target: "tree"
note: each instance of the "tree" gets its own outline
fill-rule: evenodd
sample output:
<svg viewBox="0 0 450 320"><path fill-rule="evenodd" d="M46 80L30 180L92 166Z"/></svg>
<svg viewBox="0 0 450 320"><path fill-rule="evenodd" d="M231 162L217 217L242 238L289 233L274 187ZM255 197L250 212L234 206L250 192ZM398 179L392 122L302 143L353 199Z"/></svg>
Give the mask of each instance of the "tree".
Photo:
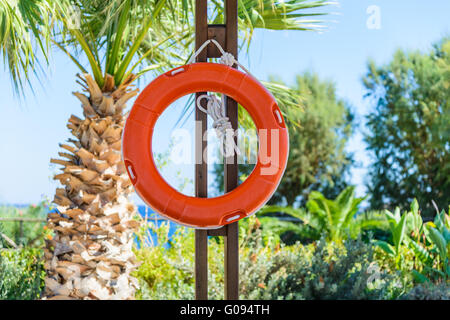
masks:
<svg viewBox="0 0 450 320"><path fill-rule="evenodd" d="M57 206L57 212L49 214L48 225L54 232L54 238L48 241L45 249L47 278L45 295L50 298L133 299L137 282L130 274L138 265L132 250L134 238L132 233L140 223L134 219L137 210L127 197L133 190L121 158L121 136L126 117L125 108L128 101L137 94L138 90L133 88L133 81L147 71L168 63L168 56L161 51L171 47L174 38L178 35L176 23L171 21L169 14L178 12L166 8L166 1L59 1L56 6L55 14L58 18L52 42L74 62L82 73L77 80L84 92L74 92L82 105L83 117L71 116L67 125L73 136L67 143L60 145L63 151L58 154L62 159L52 159L51 163L62 165L61 172L54 177L64 186L56 190L54 201ZM81 54L87 59L90 71L82 65ZM172 28L172 34L167 34L162 24ZM152 59L143 62L151 55Z"/></svg>
<svg viewBox="0 0 450 320"><path fill-rule="evenodd" d="M391 62L383 66L376 66L372 60L368 65L368 71L363 80L369 100L374 106L374 110L367 116L367 131L365 138L374 160L370 168L367 186L371 196L370 203L373 208L387 208L391 210L396 206L405 207L416 197L426 215L433 215L432 199L440 209L446 207L450 201L450 40L446 37L427 53L415 51L408 52L400 50L395 53Z"/></svg>
<svg viewBox="0 0 450 320"><path fill-rule="evenodd" d="M84 92L73 93L82 103L83 117L71 116L68 126L74 137L61 146L60 158L51 161L62 166L62 173L55 176L64 187L57 189L54 201L57 205L57 212L50 213L48 225L55 233L54 239L48 240L45 251L47 276L46 281L46 296L53 298L64 298L125 299L134 297L135 280L129 275L136 265L134 255L131 250L133 229L139 224L133 218L136 208L127 198L132 189L120 156L122 130L126 116L125 105L138 91L132 89L133 81L146 72L155 69L160 70L183 62L191 49L192 38L193 3L173 0L147 1L83 1L67 0L53 1L47 0L51 13L43 19L44 25L51 25L53 33L50 41L67 55L82 73L77 80ZM326 1L314 1L296 0L281 2L269 0L253 0L239 3L239 24L246 41L250 41L253 28L290 29L304 30L315 28L315 21L305 21L301 17L318 15L314 13L299 15L298 10L327 5ZM223 18L222 2L214 2L213 15L215 21Z"/></svg>
<svg viewBox="0 0 450 320"><path fill-rule="evenodd" d="M335 197L346 187L345 174L352 162L352 155L345 150L345 145L352 131L352 124L353 116L345 103L336 97L334 84L328 81L320 80L317 74L306 73L297 76L296 82L291 88L300 100L292 101L285 97L277 100L285 116L289 131L290 149L287 167L281 182L270 203L286 203L291 206L298 200L303 205L308 194L313 190L324 192L326 197ZM215 165L216 186L221 188L223 179L223 165ZM241 164L239 168L241 173L244 177L252 171L253 165ZM285 86L280 81L279 85Z"/></svg>

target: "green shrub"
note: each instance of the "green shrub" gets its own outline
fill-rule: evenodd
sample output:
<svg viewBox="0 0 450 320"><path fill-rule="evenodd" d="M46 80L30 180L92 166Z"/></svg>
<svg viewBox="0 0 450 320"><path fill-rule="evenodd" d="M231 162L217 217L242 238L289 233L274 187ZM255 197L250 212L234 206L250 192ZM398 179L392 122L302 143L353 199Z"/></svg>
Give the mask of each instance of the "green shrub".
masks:
<svg viewBox="0 0 450 320"><path fill-rule="evenodd" d="M385 259L391 259L396 267L404 273L411 273L417 282L434 281L434 282L447 281L450 279L450 267L449 263L450 247L450 220L448 215L443 211L437 213L433 222L423 223L419 208L418 202L415 198L410 207L410 210L401 214L398 206L393 213L385 210L385 215L388 222L391 233L391 237L389 241L378 241L374 242L385 252Z"/></svg>
<svg viewBox="0 0 450 320"><path fill-rule="evenodd" d="M134 274L138 279L141 287L136 298L140 299L194 299L195 295L194 284L194 270L195 234L193 229L179 227L169 241L168 239L169 227L168 223L164 223L157 227L154 223L150 222L143 225L139 235L141 245L148 226L158 237L158 245L143 246L136 250L136 257L142 264ZM260 227L260 222L254 216L240 222L240 271L241 287L248 287L245 273L247 261L251 261L256 256L263 256L270 259L275 248L280 246L276 238L269 235L263 239ZM208 299L223 299L224 287L224 246L222 237L210 237L208 243ZM168 245L164 245L167 241Z"/></svg>
<svg viewBox="0 0 450 320"><path fill-rule="evenodd" d="M144 245L139 249L135 250L137 259L142 263L134 275L139 280L140 288L137 294L137 299L147 299L156 300L169 299L173 300L178 299L194 299L195 295L194 288L194 257L195 241L194 230L179 226L169 241L169 223L165 222L158 226L152 222L143 225L139 234L140 243L143 244L147 233L146 229L147 227L157 234L158 244L148 246ZM208 263L209 273L209 299L223 299L223 245L221 239L209 239Z"/></svg>
<svg viewBox="0 0 450 320"><path fill-rule="evenodd" d="M419 284L406 294L400 298L402 299L409 300L450 300L450 287L448 283L443 283L437 284L437 285L430 283Z"/></svg>
<svg viewBox="0 0 450 320"><path fill-rule="evenodd" d="M403 293L403 283L396 273L389 275L378 265L373 256L373 247L360 240L349 240L339 244L328 242L322 239L316 243L305 245L298 243L291 246L280 245L278 238L262 232L260 221L253 216L240 222L240 299L371 299L394 298ZM159 244L154 246L145 246L135 251L138 259L142 264L134 275L138 278L141 285L137 298L144 299L194 299L194 233L193 229L179 228L169 242L169 246L162 245L168 238L169 226L165 223L158 227L151 223L149 225L158 236ZM208 287L209 299L223 299L223 244L221 238L211 237L209 241L208 261L209 275Z"/></svg>
<svg viewBox="0 0 450 320"><path fill-rule="evenodd" d="M42 250L34 248L24 248L22 249L12 250L6 249L0 250L0 300L31 300L39 298L43 289L45 273L43 266L43 255Z"/></svg>
<svg viewBox="0 0 450 320"><path fill-rule="evenodd" d="M281 248L271 257L260 255L253 261L248 261L244 267L245 279L241 285L243 289L242 296L249 299L387 299L394 298L402 293L402 283L396 274L390 275L383 271L373 258L373 248L360 240L346 240L343 245L326 241L322 239L316 243L305 246L299 244L295 246Z"/></svg>
<svg viewBox="0 0 450 320"><path fill-rule="evenodd" d="M355 197L355 188L351 186L344 189L334 200L328 199L321 193L317 191L311 192L306 204L306 208L299 208L276 206L265 206L260 211L259 216L267 216L267 214L280 213L299 219L298 223L282 221L271 217L271 221L265 221L265 228L269 228L282 235L283 233L292 232L298 235L299 240L303 240L308 239L317 240L324 236L329 240L339 242L349 237L353 239L364 233L366 236L369 231L382 231L387 229L387 223L383 215L378 212L373 211L362 214L358 214L360 204L365 198Z"/></svg>

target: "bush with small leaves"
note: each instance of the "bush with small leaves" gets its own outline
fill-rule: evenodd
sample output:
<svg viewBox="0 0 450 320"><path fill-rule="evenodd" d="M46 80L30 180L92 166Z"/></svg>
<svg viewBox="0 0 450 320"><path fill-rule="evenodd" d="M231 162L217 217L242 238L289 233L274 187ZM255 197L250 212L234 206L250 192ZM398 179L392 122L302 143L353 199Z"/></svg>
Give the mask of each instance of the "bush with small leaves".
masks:
<svg viewBox="0 0 450 320"><path fill-rule="evenodd" d="M373 248L359 239L355 240L346 240L343 245L338 244L322 239L316 243L305 246L298 244L294 246L281 248L271 256L263 255L258 256L244 267L245 276L241 294L243 298L256 299L393 299L402 293L402 286L397 274L386 274L373 259Z"/></svg>
<svg viewBox="0 0 450 320"><path fill-rule="evenodd" d="M442 283L436 285L436 284L429 283L419 284L406 294L401 297L401 299L410 300L450 300L450 287L449 283L442 282Z"/></svg>
<svg viewBox="0 0 450 320"><path fill-rule="evenodd" d="M23 249L12 250L6 249L0 250L0 300L30 300L39 299L44 286L44 282L45 272L43 267L42 250L34 248L21 248Z"/></svg>

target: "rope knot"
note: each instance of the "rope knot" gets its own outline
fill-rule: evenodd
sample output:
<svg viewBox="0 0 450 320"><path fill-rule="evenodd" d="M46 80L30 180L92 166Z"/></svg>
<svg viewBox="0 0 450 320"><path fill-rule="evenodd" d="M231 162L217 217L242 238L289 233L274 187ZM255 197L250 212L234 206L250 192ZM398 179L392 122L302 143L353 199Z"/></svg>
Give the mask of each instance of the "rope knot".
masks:
<svg viewBox="0 0 450 320"><path fill-rule="evenodd" d="M234 131L228 117L225 116L225 112L224 107L225 106L224 95L222 95L222 102L214 95L210 95L204 94L198 97L196 103L198 109L207 114L213 119L213 127L216 131L216 133L224 149L222 150L223 154L227 157L234 154L235 151L239 155L241 150L235 145L233 137L234 135ZM200 103L202 99L207 99L207 104L206 109L202 107Z"/></svg>
<svg viewBox="0 0 450 320"><path fill-rule="evenodd" d="M226 117L224 108L225 104L225 95L222 95L222 102L214 95L203 94L198 97L196 102L197 108L214 119L213 126L219 139L220 139L223 147L221 150L225 157L233 156L235 151L240 156L240 151L234 140L234 131L228 117ZM191 57L188 62L188 64L193 63L200 52L206 48L209 43L213 43L218 48L222 55L219 62L233 68L235 64L240 67L248 74L251 74L246 68L239 63L231 53L225 52L218 42L212 38L203 43ZM202 99L207 99L206 109L202 107L200 103Z"/></svg>
<svg viewBox="0 0 450 320"><path fill-rule="evenodd" d="M224 52L221 57L220 59L220 63L224 64L231 67L235 64L236 61L234 57L231 53L225 52Z"/></svg>

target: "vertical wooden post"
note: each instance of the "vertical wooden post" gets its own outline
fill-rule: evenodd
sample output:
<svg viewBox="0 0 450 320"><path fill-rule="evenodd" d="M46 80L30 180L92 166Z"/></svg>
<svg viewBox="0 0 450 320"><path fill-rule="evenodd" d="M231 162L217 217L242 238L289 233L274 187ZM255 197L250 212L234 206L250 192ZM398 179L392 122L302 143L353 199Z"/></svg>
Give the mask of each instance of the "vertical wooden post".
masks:
<svg viewBox="0 0 450 320"><path fill-rule="evenodd" d="M239 232L238 221L226 226L225 247L225 298L228 300L237 300L239 295L239 251L238 230ZM237 0L225 0L225 13L226 35L226 47L225 51L231 53L237 60L238 48L238 24L237 22L238 8ZM224 169L225 192L229 192L238 186L238 173L237 154L233 152L233 156L226 159ZM237 131L238 125L238 106L237 102L227 97L226 102L226 108L227 116L231 123L233 129ZM234 139L237 145L237 134Z"/></svg>
<svg viewBox="0 0 450 320"><path fill-rule="evenodd" d="M203 139L205 131L207 130L207 114L203 113L195 107L195 172L195 193L196 197L207 197L207 164L202 151L207 147L207 140ZM195 298L198 300L207 300L208 284L207 241L208 238L206 230L195 230ZM195 17L196 30L195 45L195 51L208 39L207 8L207 0L196 0ZM196 62L207 62L207 51L203 50L197 57ZM196 93L196 99L200 95L205 93Z"/></svg>
<svg viewBox="0 0 450 320"><path fill-rule="evenodd" d="M15 242L17 243L21 243L23 238L23 220L20 220L19 223L19 237L18 241Z"/></svg>
<svg viewBox="0 0 450 320"><path fill-rule="evenodd" d="M239 288L239 260L238 221L219 229L213 230L195 230L195 296L197 300L206 300L208 289L207 283L208 277L207 252L207 242L208 236L223 236L225 247L225 290L224 297L228 300L238 300ZM208 39L216 39L226 51L232 54L237 58L238 38L237 9L238 10L237 0L225 0L225 24L219 25L207 25L207 0L196 0L195 18L196 28L195 46L196 50ZM195 152L196 156L195 175L195 189L197 197L207 197L207 165L204 152L207 146L207 142L204 138L204 134L207 128L207 115L195 108L196 129ZM238 175L237 154L225 159L224 172L224 189L227 193L237 187L238 181ZM236 101L226 98L226 112L234 130L238 129L238 106ZM210 45L197 56L197 62L206 62L208 58L215 58L220 57L220 52L214 47ZM196 98L204 92L196 93ZM238 136L234 136L235 144Z"/></svg>

